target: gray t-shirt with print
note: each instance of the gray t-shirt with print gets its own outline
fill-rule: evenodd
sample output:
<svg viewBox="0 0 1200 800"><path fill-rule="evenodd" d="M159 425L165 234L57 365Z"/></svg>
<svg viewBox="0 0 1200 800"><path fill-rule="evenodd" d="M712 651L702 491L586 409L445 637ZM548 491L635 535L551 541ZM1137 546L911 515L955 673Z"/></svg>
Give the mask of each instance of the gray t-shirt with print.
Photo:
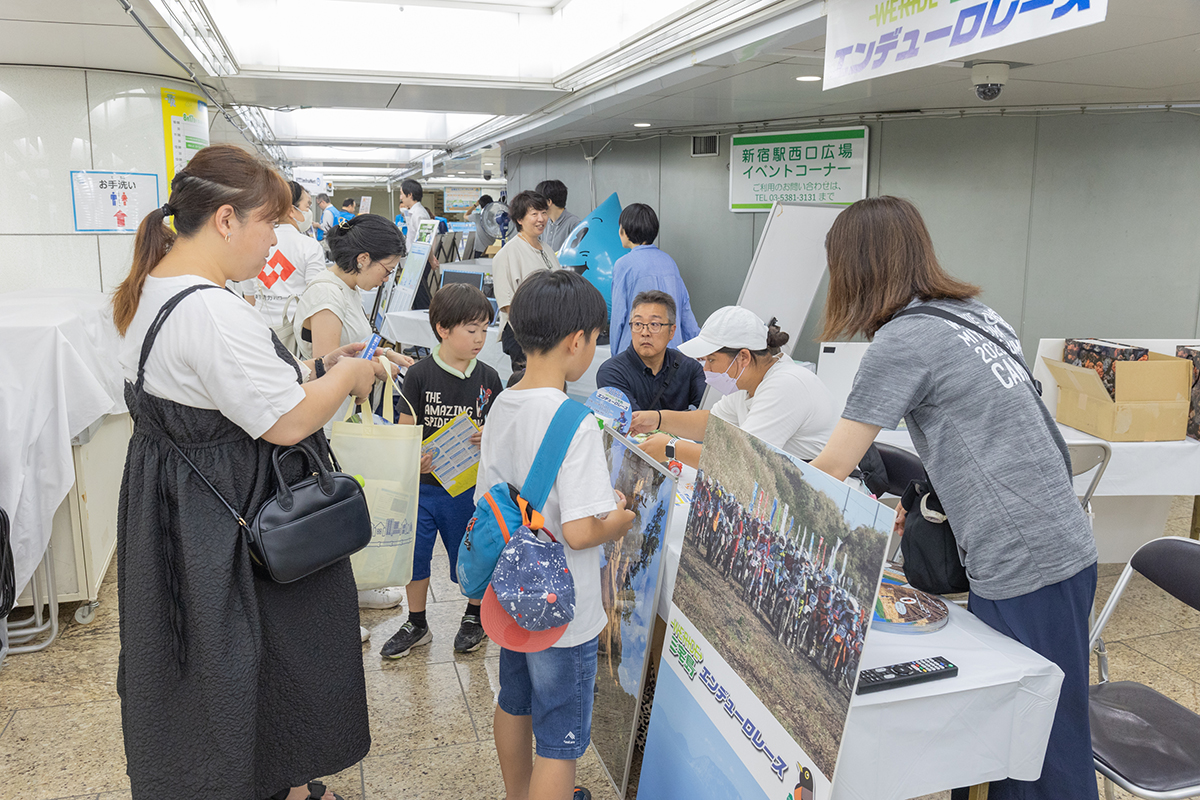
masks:
<svg viewBox="0 0 1200 800"><path fill-rule="evenodd" d="M938 317L916 315L896 318L882 327L865 353L842 416L847 419L893 430L903 417L961 547L966 553L965 565L975 594L990 600L1010 599L1069 578L1098 559L1090 524L1073 490L1065 441L1021 364L977 332ZM1019 357L1021 344L1012 329L995 311L975 300L928 303L960 316L994 335Z"/></svg>

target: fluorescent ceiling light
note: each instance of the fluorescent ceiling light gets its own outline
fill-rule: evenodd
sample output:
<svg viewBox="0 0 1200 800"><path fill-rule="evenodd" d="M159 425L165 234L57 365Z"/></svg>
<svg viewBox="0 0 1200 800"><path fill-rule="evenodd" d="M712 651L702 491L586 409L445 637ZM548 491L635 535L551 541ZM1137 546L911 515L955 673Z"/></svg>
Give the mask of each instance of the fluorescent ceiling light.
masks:
<svg viewBox="0 0 1200 800"><path fill-rule="evenodd" d="M639 128L647 128L651 127L651 123L640 122L642 123L634 123L634 127Z"/></svg>
<svg viewBox="0 0 1200 800"><path fill-rule="evenodd" d="M298 141L315 144L324 140L334 144L369 141L374 142L390 141L414 144L419 143L439 148L456 136L493 119L492 115L376 109L307 108L288 112L277 111L267 112L277 139L283 142Z"/></svg>
<svg viewBox="0 0 1200 800"><path fill-rule="evenodd" d="M239 66L218 30L203 3L186 0L150 0L151 3L207 73L214 76L231 76L239 74Z"/></svg>
<svg viewBox="0 0 1200 800"><path fill-rule="evenodd" d="M812 75L803 75L796 78L797 81L806 82L818 82L822 80L822 76Z"/></svg>
<svg viewBox="0 0 1200 800"><path fill-rule="evenodd" d="M494 163L490 162L485 162L484 161L483 166L494 166Z"/></svg>

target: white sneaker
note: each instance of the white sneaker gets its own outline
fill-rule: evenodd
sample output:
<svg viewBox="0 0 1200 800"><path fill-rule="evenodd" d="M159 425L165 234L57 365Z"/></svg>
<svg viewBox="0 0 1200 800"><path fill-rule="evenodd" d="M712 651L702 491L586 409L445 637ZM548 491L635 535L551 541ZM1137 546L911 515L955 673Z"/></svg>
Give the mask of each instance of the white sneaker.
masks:
<svg viewBox="0 0 1200 800"><path fill-rule="evenodd" d="M403 587L387 587L383 588L363 590L358 592L358 603L360 608L377 609L388 609L400 606L405 593Z"/></svg>
<svg viewBox="0 0 1200 800"><path fill-rule="evenodd" d="M370 631L364 627L360 626L360 633L361 641L365 643L370 639Z"/></svg>

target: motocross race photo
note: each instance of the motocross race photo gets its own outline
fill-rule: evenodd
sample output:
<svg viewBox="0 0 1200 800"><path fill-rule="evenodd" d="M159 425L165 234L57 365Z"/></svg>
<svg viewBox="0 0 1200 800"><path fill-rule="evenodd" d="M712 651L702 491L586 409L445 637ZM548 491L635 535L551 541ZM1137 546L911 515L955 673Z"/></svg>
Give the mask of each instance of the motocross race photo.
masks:
<svg viewBox="0 0 1200 800"><path fill-rule="evenodd" d="M832 777L865 636L868 631L894 513L870 496L823 473L713 416L708 426L672 600L736 670L825 775Z"/></svg>
<svg viewBox="0 0 1200 800"><path fill-rule="evenodd" d="M592 741L614 784L620 789L625 787L654 623L668 519L675 500L676 482L670 473L605 429L605 449L613 485L626 499L626 507L635 512L635 520L629 532L622 539L602 545L601 596L608 623L599 636L595 702L592 721Z"/></svg>

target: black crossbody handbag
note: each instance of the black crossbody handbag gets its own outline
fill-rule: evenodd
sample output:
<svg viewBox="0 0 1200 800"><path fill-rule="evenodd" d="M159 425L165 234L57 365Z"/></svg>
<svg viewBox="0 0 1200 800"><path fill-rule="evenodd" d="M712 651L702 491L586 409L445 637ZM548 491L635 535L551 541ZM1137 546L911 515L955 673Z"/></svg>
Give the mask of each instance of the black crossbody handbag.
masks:
<svg viewBox="0 0 1200 800"><path fill-rule="evenodd" d="M906 580L916 589L935 594L951 594L969 591L970 581L960 556L957 541L941 503L932 485L927 481L914 480L910 482L901 499L901 504L906 511L901 547ZM974 331L994 343L1025 369L1037 394L1042 395L1042 385L1034 377L1022 358L1013 352L995 336L957 315L933 306L921 305L899 311L892 319L909 315L924 315L942 318Z"/></svg>
<svg viewBox="0 0 1200 800"><path fill-rule="evenodd" d="M275 496L265 501L248 523L169 436L164 439L227 509L246 536L253 562L272 580L279 583L294 582L335 563L366 547L371 537L371 519L362 487L353 476L330 470L313 449L304 443L285 448L276 447L272 455L277 487ZM195 285L181 291L162 306L147 332L140 356L136 386L139 391L143 383L146 361L159 331L172 311L189 295L204 289L218 289L216 285ZM307 475L291 485L285 482L280 465L293 454L305 459Z"/></svg>
<svg viewBox="0 0 1200 800"><path fill-rule="evenodd" d="M331 471L309 447L302 443L286 448L276 448L273 454L273 465L278 486L275 496L264 502L249 523L244 519L173 442L168 442L227 509L246 535L254 563L273 581L286 584L299 580L339 561L366 547L371 539L371 520L364 494L358 481L348 474ZM290 485L283 480L281 463L291 455L300 455L316 471Z"/></svg>

